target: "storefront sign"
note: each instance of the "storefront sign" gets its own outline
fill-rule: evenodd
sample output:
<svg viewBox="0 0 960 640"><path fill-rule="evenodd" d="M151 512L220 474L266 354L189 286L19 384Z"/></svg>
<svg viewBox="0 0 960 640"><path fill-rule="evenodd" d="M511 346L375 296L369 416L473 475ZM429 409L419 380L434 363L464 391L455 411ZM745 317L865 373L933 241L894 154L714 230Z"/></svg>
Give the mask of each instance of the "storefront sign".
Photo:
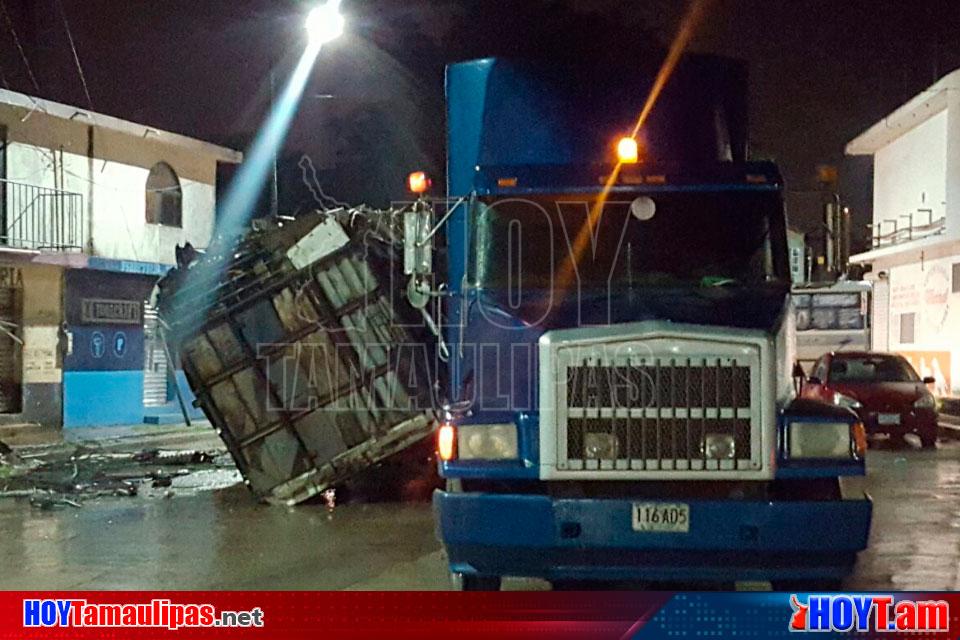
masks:
<svg viewBox="0 0 960 640"><path fill-rule="evenodd" d="M85 324L125 324L138 325L142 324L142 304L136 301L122 300L82 299L81 321Z"/></svg>

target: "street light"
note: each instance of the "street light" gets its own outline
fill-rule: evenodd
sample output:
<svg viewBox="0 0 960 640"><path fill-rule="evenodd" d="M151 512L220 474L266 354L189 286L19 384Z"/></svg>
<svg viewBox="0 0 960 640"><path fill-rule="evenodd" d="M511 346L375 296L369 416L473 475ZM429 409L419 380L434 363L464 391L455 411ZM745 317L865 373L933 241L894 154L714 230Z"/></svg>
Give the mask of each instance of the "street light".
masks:
<svg viewBox="0 0 960 640"><path fill-rule="evenodd" d="M345 19L339 12L340 0L327 0L327 2L312 9L306 20L306 29L311 43L315 45L327 44L342 35L345 25Z"/></svg>

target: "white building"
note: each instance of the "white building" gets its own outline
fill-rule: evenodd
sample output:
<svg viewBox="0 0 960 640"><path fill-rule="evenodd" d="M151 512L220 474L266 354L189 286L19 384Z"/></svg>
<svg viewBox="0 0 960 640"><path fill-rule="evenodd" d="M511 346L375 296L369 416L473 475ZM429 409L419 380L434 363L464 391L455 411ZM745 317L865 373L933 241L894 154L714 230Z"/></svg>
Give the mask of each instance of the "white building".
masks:
<svg viewBox="0 0 960 640"><path fill-rule="evenodd" d="M903 353L922 374L936 377L938 394L960 396L960 68L928 88L849 143L846 149L847 155L871 155L874 159L873 243L870 251L850 257L853 262L873 265L869 277L874 283L873 314L873 349Z"/></svg>
<svg viewBox="0 0 960 640"><path fill-rule="evenodd" d="M241 153L180 135L10 91L0 90L0 317L0 423L34 422L66 427L137 423L173 403L171 377L157 339L154 316L145 304L157 278L175 263L175 247L188 242L201 249L210 242L215 222L217 165L242 161Z"/></svg>

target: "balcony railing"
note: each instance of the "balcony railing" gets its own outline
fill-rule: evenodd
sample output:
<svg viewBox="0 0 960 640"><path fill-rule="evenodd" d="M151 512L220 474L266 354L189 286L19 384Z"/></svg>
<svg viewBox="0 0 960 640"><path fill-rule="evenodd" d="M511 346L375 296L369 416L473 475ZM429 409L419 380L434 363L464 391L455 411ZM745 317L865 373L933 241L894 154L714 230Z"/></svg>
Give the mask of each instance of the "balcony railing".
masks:
<svg viewBox="0 0 960 640"><path fill-rule="evenodd" d="M946 217L934 218L934 212L929 209L922 209L914 213L905 214L896 219L887 219L868 226L871 231L871 246L875 249L883 247L896 245L911 241L941 234L946 231Z"/></svg>
<svg viewBox="0 0 960 640"><path fill-rule="evenodd" d="M0 247L4 246L32 250L81 251L84 245L85 217L82 194L39 186L0 180Z"/></svg>

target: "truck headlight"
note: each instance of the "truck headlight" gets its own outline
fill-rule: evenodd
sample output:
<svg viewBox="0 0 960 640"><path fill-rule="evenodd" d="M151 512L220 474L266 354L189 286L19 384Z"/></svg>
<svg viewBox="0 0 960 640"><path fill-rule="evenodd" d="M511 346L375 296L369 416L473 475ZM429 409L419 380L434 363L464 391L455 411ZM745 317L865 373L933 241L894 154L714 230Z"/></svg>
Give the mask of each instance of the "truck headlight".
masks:
<svg viewBox="0 0 960 640"><path fill-rule="evenodd" d="M934 395L927 390L920 398L916 400L913 406L917 409L924 409L931 410L936 409L936 399Z"/></svg>
<svg viewBox="0 0 960 640"><path fill-rule="evenodd" d="M852 457L853 451L851 445L851 425L847 423L813 422L794 422L789 425L789 457L793 459L799 458L848 459Z"/></svg>
<svg viewBox="0 0 960 640"><path fill-rule="evenodd" d="M705 458L715 460L731 460L736 458L736 449L735 436L727 434L706 433L701 444L701 452Z"/></svg>
<svg viewBox="0 0 960 640"><path fill-rule="evenodd" d="M518 458L518 445L517 430L515 424L485 424L481 425L463 425L458 428L458 457L462 460L505 460Z"/></svg>
<svg viewBox="0 0 960 640"><path fill-rule="evenodd" d="M833 403L838 406L853 409L861 409L863 404L854 398L845 395L838 392L833 393Z"/></svg>

